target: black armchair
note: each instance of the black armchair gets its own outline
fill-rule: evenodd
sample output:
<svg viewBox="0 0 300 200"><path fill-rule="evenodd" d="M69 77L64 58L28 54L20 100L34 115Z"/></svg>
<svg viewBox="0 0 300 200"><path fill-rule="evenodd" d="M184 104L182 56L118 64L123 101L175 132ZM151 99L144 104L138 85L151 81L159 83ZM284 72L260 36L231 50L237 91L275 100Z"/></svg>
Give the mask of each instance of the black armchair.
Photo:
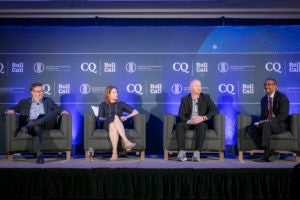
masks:
<svg viewBox="0 0 300 200"><path fill-rule="evenodd" d="M224 148L225 150L224 141L224 115L220 114L216 114L212 120L213 124L208 130L206 134L203 146L203 152L218 152L220 161L224 161ZM168 153L178 152L176 138L175 130L176 120L176 115L166 114L164 116L163 145L164 151L164 160L168 160ZM186 132L186 151L190 151L195 150L194 133L193 129Z"/></svg>
<svg viewBox="0 0 300 200"><path fill-rule="evenodd" d="M60 121L58 125L58 129L44 130L42 134L42 148L43 152L57 152L61 153L64 152L66 153L66 160L70 160L71 156L72 142L72 119L71 115L62 115ZM33 140L31 135L17 131L19 122L18 116L10 114L5 116L6 121L6 125L5 136L6 141L5 146L6 144L5 150L9 160L13 161L13 153L27 152L31 152L33 148Z"/></svg>
<svg viewBox="0 0 300 200"><path fill-rule="evenodd" d="M300 114L293 114L289 116L289 120L290 126L288 130L280 134L274 135L271 136L271 148L280 153L289 153L293 152L297 154L296 159L297 162L300 162L299 151L300 153ZM240 114L238 117L238 140L239 160L243 163L243 156L244 152L248 152L252 154L256 152L263 152L257 148L252 139L247 132L247 128L250 124L254 122L255 116Z"/></svg>
<svg viewBox="0 0 300 200"><path fill-rule="evenodd" d="M95 115L91 114L86 114L84 117L84 141L85 157L87 161L89 157L89 153L88 151L90 147L93 148L94 152L112 152L112 146L110 141L109 134L106 129L100 128L97 121ZM138 156L139 154L142 161L145 157L146 141L146 118L145 114L139 114L135 116L134 115L133 119L133 124L130 128L125 126L125 130L127 138L133 142L137 145L130 151L136 152ZM124 143L119 143L122 145ZM125 147L120 147L123 148Z"/></svg>

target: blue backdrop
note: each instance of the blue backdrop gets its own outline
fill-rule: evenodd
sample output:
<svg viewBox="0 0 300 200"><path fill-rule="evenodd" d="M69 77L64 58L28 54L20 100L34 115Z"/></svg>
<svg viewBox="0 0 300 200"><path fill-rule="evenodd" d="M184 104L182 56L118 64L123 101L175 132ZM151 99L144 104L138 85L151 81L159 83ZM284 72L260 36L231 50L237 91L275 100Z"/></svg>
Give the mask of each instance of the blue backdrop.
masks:
<svg viewBox="0 0 300 200"><path fill-rule="evenodd" d="M177 114L181 97L189 93L189 80L196 78L202 80L203 93L209 93L221 111L226 117L226 145L235 146L237 138L236 131L236 115L240 113L259 114L259 99L264 95L263 84L264 78L273 77L277 79L279 84L279 89L289 97L291 104L290 113L300 112L300 89L299 85L300 77L300 26L155 26L89 27L85 26L81 27L37 27L32 27L0 27L0 111L3 112L22 98L30 96L28 86L34 81L40 81L44 83L45 95L51 97L64 108L69 110L73 116L73 137L74 153L81 153L83 149L83 115L92 112L91 105L98 105L103 99L103 93L106 85L116 85L119 90L119 98L147 115L147 153L162 153L163 114L168 113ZM2 148L5 141L1 140ZM1 135L5 134L1 128Z"/></svg>

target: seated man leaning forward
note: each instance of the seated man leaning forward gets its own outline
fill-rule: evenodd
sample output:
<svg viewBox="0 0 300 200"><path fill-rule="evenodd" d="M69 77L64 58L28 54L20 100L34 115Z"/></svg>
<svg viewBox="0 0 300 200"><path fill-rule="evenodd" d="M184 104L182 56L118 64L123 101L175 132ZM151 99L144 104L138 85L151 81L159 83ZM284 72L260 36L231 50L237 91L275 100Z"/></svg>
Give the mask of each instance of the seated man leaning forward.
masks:
<svg viewBox="0 0 300 200"><path fill-rule="evenodd" d="M176 136L178 147L179 152L177 158L178 161L186 161L187 159L185 151L185 134L188 129L194 129L196 134L195 141L195 151L192 157L192 161L200 162L200 153L202 149L203 144L206 132L208 128L208 121L215 115L219 113L218 109L208 94L201 93L202 88L200 80L192 80L190 83L190 89L191 93L182 98L181 101L179 111L178 113L179 121L176 126Z"/></svg>
<svg viewBox="0 0 300 200"><path fill-rule="evenodd" d="M6 113L9 114L13 114L20 113L19 124L19 130L24 133L29 133L33 138L33 151L37 158L36 162L39 164L44 164L44 158L42 152L42 134L43 130L49 130L55 127L58 115L69 114L69 112L61 109L55 103L52 99L48 97L44 97L43 85L39 82L35 82L30 85L30 91L32 97L20 100L18 104L10 108Z"/></svg>

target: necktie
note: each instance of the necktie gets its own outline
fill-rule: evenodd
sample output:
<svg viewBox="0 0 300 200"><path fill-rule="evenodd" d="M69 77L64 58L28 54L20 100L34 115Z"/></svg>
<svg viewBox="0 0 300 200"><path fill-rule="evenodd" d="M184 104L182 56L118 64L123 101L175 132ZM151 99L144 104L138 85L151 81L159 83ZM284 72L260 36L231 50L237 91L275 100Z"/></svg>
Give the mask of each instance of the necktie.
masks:
<svg viewBox="0 0 300 200"><path fill-rule="evenodd" d="M268 119L271 119L272 118L273 108L272 102L273 104L272 99L274 98L270 97L269 96L269 101L268 105L269 103L268 112Z"/></svg>

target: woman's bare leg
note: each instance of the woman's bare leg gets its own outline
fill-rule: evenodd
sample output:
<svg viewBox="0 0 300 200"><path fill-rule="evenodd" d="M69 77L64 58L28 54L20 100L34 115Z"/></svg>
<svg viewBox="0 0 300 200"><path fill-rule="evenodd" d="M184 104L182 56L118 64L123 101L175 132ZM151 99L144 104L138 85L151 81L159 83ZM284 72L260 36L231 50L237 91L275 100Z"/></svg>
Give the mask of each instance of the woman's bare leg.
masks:
<svg viewBox="0 0 300 200"><path fill-rule="evenodd" d="M113 122L117 131L117 132L123 140L125 145L125 147L127 151L131 150L131 148L132 148L137 144L130 142L132 141L129 141L125 134L125 130L122 122L116 114L115 117L114 122Z"/></svg>
<svg viewBox="0 0 300 200"><path fill-rule="evenodd" d="M109 128L109 135L112 145L112 157L109 159L112 161L114 161L118 159L118 155L117 148L119 137L117 130L114 123L110 123Z"/></svg>

